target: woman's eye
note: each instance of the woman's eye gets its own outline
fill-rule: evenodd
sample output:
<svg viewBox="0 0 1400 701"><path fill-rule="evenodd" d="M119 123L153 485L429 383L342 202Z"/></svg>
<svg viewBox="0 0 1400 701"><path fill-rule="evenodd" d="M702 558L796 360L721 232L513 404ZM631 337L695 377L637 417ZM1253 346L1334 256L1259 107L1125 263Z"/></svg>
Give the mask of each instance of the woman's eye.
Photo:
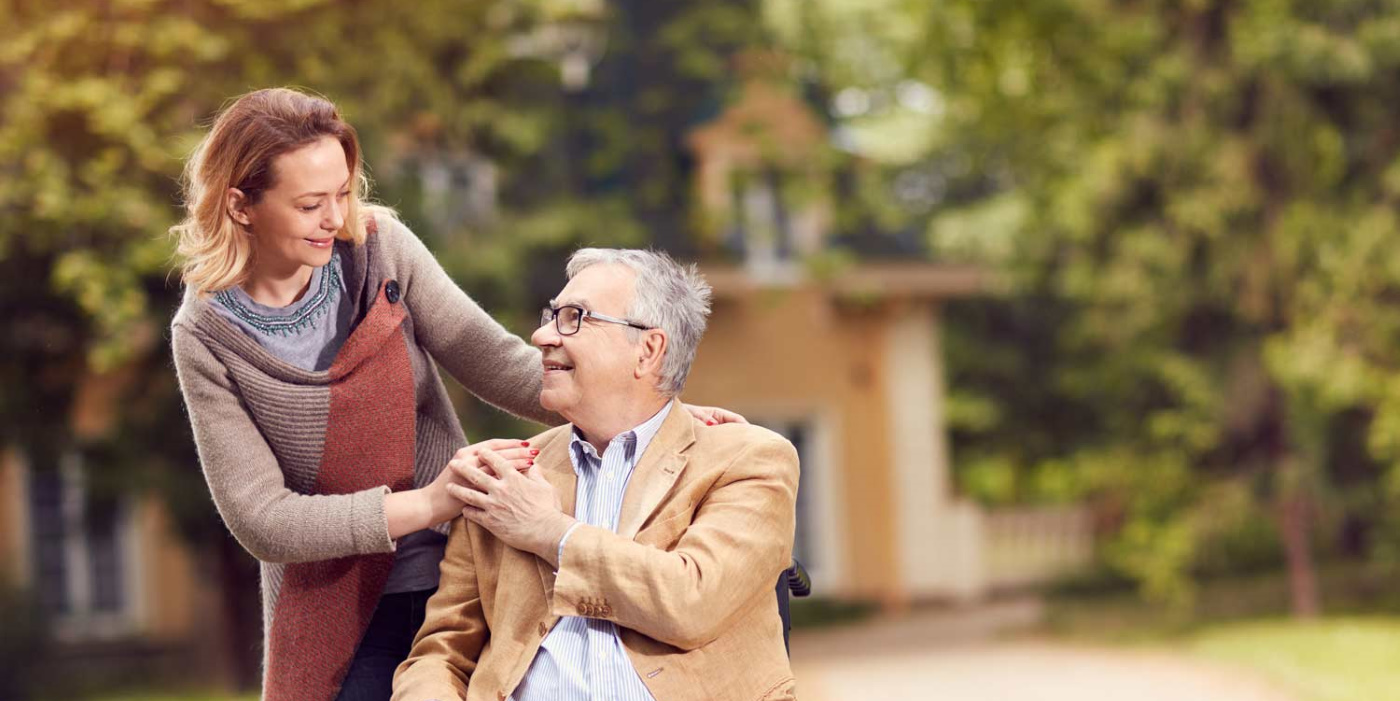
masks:
<svg viewBox="0 0 1400 701"><path fill-rule="evenodd" d="M314 204L316 205L300 206L298 207L301 211L306 212L310 212L314 211L319 208L320 204Z"/></svg>
<svg viewBox="0 0 1400 701"><path fill-rule="evenodd" d="M347 191L338 194L338 199L345 200L343 199L349 198L348 197L350 193Z"/></svg>

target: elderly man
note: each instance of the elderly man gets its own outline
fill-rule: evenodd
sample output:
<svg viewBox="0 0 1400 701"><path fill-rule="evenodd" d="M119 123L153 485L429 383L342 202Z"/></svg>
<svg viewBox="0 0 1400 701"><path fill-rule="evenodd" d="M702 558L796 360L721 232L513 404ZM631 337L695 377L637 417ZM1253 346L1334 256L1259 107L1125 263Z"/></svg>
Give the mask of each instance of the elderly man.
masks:
<svg viewBox="0 0 1400 701"><path fill-rule="evenodd" d="M466 505L463 518L454 522L439 582L411 654L395 673L394 701L613 699L621 701L794 698L794 681L787 658L772 584L790 561L799 465L792 445L772 432L745 424L703 425L675 406L705 326L711 290L694 269L680 266L664 254L634 250L584 249L570 258L567 285L547 309L532 340L543 350L542 404L570 421L528 441L539 452L534 465L522 475L491 451L461 452L450 465L462 483L452 490Z"/></svg>

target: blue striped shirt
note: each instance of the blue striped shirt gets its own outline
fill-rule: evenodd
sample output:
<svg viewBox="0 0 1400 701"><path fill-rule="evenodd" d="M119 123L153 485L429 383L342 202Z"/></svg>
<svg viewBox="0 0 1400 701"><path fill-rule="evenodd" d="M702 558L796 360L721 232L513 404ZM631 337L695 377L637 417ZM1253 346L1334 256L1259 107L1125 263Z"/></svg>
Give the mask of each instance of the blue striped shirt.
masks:
<svg viewBox="0 0 1400 701"><path fill-rule="evenodd" d="M610 621L565 615L545 638L520 684L510 697L515 701L655 701L626 655L616 624ZM668 402L658 413L639 426L612 439L601 457L575 428L570 447L570 457L577 476L575 518L578 522L616 531L625 490L637 463L669 413L673 403ZM576 524L562 537L559 548L561 562L563 549Z"/></svg>

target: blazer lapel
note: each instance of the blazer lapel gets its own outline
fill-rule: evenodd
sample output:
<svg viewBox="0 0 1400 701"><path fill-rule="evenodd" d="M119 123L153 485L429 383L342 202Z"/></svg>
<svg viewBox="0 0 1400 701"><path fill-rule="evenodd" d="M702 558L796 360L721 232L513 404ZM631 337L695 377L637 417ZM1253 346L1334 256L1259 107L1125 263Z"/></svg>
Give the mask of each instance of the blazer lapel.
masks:
<svg viewBox="0 0 1400 701"><path fill-rule="evenodd" d="M569 454L573 428L569 425L558 438L544 447L536 458L535 467L541 470L546 479L553 485L560 498L563 512L571 516L575 513L575 506L577 479ZM530 556L535 561L546 596L546 600L551 599L555 576L553 567L544 559Z"/></svg>
<svg viewBox="0 0 1400 701"><path fill-rule="evenodd" d="M535 462L536 468L542 470L544 477L553 485L561 500L563 512L572 516L575 510L577 479L569 453L573 429L570 425L563 434L542 449Z"/></svg>
<svg viewBox="0 0 1400 701"><path fill-rule="evenodd" d="M663 424L634 469L623 498L618 524L618 535L628 539L634 539L645 521L658 508L687 463L686 449L695 442L694 420L679 402L674 402Z"/></svg>

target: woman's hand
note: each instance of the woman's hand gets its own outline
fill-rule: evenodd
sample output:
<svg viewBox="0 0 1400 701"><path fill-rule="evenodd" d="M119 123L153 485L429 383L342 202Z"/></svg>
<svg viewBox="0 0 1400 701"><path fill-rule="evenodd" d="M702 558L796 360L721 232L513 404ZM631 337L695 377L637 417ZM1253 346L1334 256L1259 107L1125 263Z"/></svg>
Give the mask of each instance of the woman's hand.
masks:
<svg viewBox="0 0 1400 701"><path fill-rule="evenodd" d="M695 418L709 425L728 423L737 423L748 424L749 422L743 415L717 407L703 407L683 403L682 406Z"/></svg>
<svg viewBox="0 0 1400 701"><path fill-rule="evenodd" d="M531 466L538 451L530 447L528 442L514 439L489 439L470 445L459 450L435 479L425 487L391 494L386 497L385 508L390 538L396 539L408 534L431 527L456 517L463 506L462 502L447 491L447 484L466 484L460 474L469 466L489 471L493 469L481 460L481 451L485 449L493 452L517 470L526 471Z"/></svg>

